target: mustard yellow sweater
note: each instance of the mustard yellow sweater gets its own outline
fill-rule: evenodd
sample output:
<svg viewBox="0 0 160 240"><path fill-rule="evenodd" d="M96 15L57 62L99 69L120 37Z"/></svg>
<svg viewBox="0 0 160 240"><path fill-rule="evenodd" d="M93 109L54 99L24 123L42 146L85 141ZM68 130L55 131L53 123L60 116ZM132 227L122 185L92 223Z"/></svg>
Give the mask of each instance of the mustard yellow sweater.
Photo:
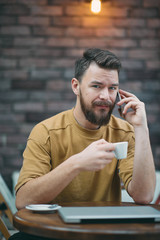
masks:
<svg viewBox="0 0 160 240"><path fill-rule="evenodd" d="M109 142L113 142L128 141L128 154L126 159L121 160L118 162L116 158L102 170L94 172L89 171L81 172L52 202L94 201L121 201L121 190L120 177L123 182L126 189L127 189L128 184L132 177L134 152L135 143L133 127L127 123L127 122L112 115L109 123L107 126L103 126L97 130L89 130L84 128L77 123L73 115L73 109L72 109L56 115L36 125L31 132L30 136L29 136L26 148L24 152L24 159L18 182L16 186L16 192L23 184L32 179L44 175L60 164L71 156L80 152L86 148L90 144L94 141L101 139L104 139Z"/></svg>

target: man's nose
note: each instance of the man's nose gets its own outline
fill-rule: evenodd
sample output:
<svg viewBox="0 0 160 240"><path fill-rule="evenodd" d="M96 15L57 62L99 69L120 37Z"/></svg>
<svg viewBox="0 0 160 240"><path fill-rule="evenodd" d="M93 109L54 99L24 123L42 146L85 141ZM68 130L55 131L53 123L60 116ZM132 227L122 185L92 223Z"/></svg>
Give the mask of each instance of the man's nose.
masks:
<svg viewBox="0 0 160 240"><path fill-rule="evenodd" d="M103 89L100 93L99 98L104 100L108 100L109 98L109 94L108 89Z"/></svg>

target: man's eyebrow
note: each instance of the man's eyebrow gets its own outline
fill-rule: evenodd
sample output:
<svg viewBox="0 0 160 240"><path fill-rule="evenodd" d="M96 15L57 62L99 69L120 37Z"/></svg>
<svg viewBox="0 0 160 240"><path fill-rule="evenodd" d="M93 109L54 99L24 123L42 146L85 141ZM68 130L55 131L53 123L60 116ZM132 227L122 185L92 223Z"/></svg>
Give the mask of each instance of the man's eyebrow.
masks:
<svg viewBox="0 0 160 240"><path fill-rule="evenodd" d="M97 81L92 81L91 84L94 84L103 85L104 83ZM112 86L119 86L119 83L114 83L112 84L110 85Z"/></svg>
<svg viewBox="0 0 160 240"><path fill-rule="evenodd" d="M103 85L103 83L98 81L92 81L91 84L96 84Z"/></svg>
<svg viewBox="0 0 160 240"><path fill-rule="evenodd" d="M119 86L119 83L113 83L115 84L110 84L113 86Z"/></svg>

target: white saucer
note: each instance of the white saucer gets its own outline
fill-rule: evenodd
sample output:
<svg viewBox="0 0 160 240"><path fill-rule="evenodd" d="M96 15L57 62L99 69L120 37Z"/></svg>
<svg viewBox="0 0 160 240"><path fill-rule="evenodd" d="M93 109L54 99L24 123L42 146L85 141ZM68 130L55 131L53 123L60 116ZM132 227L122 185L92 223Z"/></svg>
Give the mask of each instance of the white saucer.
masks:
<svg viewBox="0 0 160 240"><path fill-rule="evenodd" d="M32 205L27 205L25 208L32 211L41 212L49 212L53 211L52 212L57 210L62 207L57 204L30 204Z"/></svg>

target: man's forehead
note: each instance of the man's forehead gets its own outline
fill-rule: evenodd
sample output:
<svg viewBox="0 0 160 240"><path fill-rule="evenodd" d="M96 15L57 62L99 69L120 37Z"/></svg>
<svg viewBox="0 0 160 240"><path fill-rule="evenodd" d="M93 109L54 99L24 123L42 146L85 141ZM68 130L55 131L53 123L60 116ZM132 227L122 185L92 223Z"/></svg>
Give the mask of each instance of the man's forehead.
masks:
<svg viewBox="0 0 160 240"><path fill-rule="evenodd" d="M115 69L110 69L99 67L97 64L93 63L92 64L91 63L89 67L86 71L86 74L91 73L89 74L100 75L104 76L106 75L111 76L109 75L114 75L118 77L118 71Z"/></svg>
<svg viewBox="0 0 160 240"><path fill-rule="evenodd" d="M84 77L85 78L87 78L87 81L92 82L97 82L105 84L107 82L113 83L114 84L118 84L119 81L118 74L117 70L108 69L104 69L97 67L93 68L88 69L88 73L87 71Z"/></svg>

